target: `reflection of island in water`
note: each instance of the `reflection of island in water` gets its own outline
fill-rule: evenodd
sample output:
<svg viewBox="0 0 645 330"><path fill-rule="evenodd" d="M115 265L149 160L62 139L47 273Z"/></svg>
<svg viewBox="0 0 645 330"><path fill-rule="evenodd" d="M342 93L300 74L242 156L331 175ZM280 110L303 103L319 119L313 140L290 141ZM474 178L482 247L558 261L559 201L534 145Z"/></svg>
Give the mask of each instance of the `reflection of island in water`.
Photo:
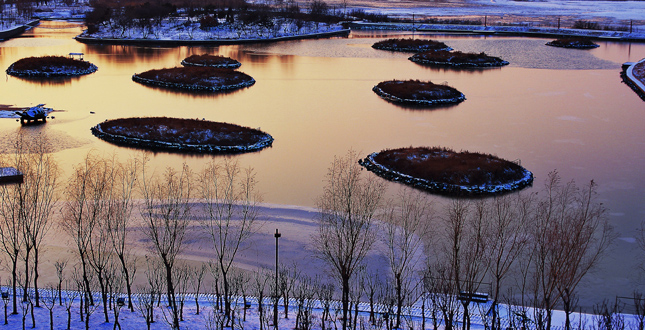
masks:
<svg viewBox="0 0 645 330"><path fill-rule="evenodd" d="M44 125L36 125L22 126L18 123L16 123L16 130L6 130L0 131L0 154L8 154L15 153L15 142L18 135L22 134L25 139L34 139L39 138L39 135L45 135L48 144L47 148L48 152L55 153L65 150L78 148L93 142L89 139L84 141L73 137L63 131L54 129L51 128L50 124Z"/></svg>

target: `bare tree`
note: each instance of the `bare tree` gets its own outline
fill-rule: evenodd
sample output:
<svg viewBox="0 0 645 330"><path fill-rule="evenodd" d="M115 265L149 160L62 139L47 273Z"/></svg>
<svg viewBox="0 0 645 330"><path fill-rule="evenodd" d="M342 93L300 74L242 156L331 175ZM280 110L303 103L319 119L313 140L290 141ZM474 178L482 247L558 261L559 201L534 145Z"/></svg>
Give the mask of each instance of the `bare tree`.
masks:
<svg viewBox="0 0 645 330"><path fill-rule="evenodd" d="M403 304L406 300L411 289L412 277L418 273L416 266L420 264L421 254L423 247L423 237L427 236L432 212L432 207L426 195L420 191L404 188L399 193L397 200L390 202L384 218L384 240L385 253L392 275L396 301L396 318L395 327L399 328L401 324L401 316Z"/></svg>
<svg viewBox="0 0 645 330"><path fill-rule="evenodd" d="M59 301L59 305L61 306L63 305L62 296L62 285L65 278L64 274L64 270L68 264L68 260L57 260L54 264L55 267L58 280L57 288Z"/></svg>
<svg viewBox="0 0 645 330"><path fill-rule="evenodd" d="M132 303L132 285L136 272L136 262L129 251L128 244L128 236L134 203L132 197L137 179L140 175L142 164L146 161L145 159L141 162L135 159L130 159L124 163L114 162L115 169L112 194L110 200L108 216L106 222L110 242L115 254L119 261L127 292L128 306L131 312L134 312L134 307Z"/></svg>
<svg viewBox="0 0 645 330"><path fill-rule="evenodd" d="M206 264L202 264L199 266L191 269L192 275L191 274L192 282L192 287L194 291L195 295L196 315L200 315L200 307L199 302L200 296L200 292L204 278L207 268Z"/></svg>
<svg viewBox="0 0 645 330"><path fill-rule="evenodd" d="M173 269L176 264L177 255L182 251L183 245L187 230L191 207L190 201L191 181L192 175L188 166L184 165L180 171L168 167L161 179L154 177L144 177L142 189L145 204L141 214L145 222L145 231L148 238L151 250L161 262L164 272L167 299L172 313L171 327L179 330L179 312L177 304L175 289L176 281L173 276Z"/></svg>
<svg viewBox="0 0 645 330"><path fill-rule="evenodd" d="M500 196L486 202L488 209L489 207L488 217L491 224L490 239L490 253L488 254L490 262L489 271L492 279L493 293L491 328L493 330L500 328L499 322L500 318L497 307L500 300L500 294L503 280L508 274L511 268L522 254L529 241L525 229L527 227L532 215L532 210L534 195L518 193L517 194Z"/></svg>
<svg viewBox="0 0 645 330"><path fill-rule="evenodd" d="M215 263L222 278L225 316L229 317L231 308L230 293L230 283L229 274L236 256L242 247L244 242L256 231L256 225L259 214L258 204L260 201L260 197L255 188L256 182L252 168L242 169L237 162L227 160L220 164L211 161L203 170L200 177L200 190L203 201L203 210L206 216L202 224L211 239L215 256Z"/></svg>
<svg viewBox="0 0 645 330"><path fill-rule="evenodd" d="M443 320L445 329L450 330L454 329L460 307L457 298L456 285L451 273L452 272L451 265L446 264L446 260L441 259L434 262L428 261L423 274L423 284L424 288L427 293L432 305L431 307L433 323L433 329L437 330L440 326L441 320ZM437 312L441 313L442 317L437 316Z"/></svg>
<svg viewBox="0 0 645 330"><path fill-rule="evenodd" d="M62 298L64 307L67 313L67 325L66 330L70 330L71 326L71 315L72 309L75 299L79 296L80 292L78 290L70 289L72 285L72 280L66 280L66 289L64 292L64 297Z"/></svg>
<svg viewBox="0 0 645 330"><path fill-rule="evenodd" d="M488 227L485 205L483 201L469 201L461 199L453 199L446 205L446 213L443 219L443 225L444 235L443 246L440 251L444 260L443 265L448 267L449 277L454 283L455 295L462 295L460 301L463 306L463 318L462 323L463 329L470 329L470 321L469 306L472 301L471 296L477 292L486 274L488 263L484 256L488 255Z"/></svg>
<svg viewBox="0 0 645 330"><path fill-rule="evenodd" d="M379 208L385 188L385 182L373 175L367 176L362 175L356 152L350 151L345 157L335 157L328 171L323 194L317 201L319 212L317 233L313 237L313 243L317 256L331 267L341 284L342 292L343 330L348 328L350 289L350 282L357 269L371 249L376 239L373 223L373 218Z"/></svg>
<svg viewBox="0 0 645 330"><path fill-rule="evenodd" d="M587 273L597 264L616 236L605 215L606 209L602 204L596 201L596 193L597 185L592 181L582 189L578 188L573 180L562 185L558 172L551 172L548 177L545 186L545 195L539 200L534 221L536 228L533 239L536 246L535 250L538 254L536 260L536 274L539 280L544 306L547 310L547 329L550 329L551 321L550 311L558 298L562 300L566 317L565 322L565 329L571 329L570 317L576 287Z"/></svg>
<svg viewBox="0 0 645 330"><path fill-rule="evenodd" d="M257 298L258 302L258 316L260 325L259 330L268 329L268 324L266 314L266 310L264 300L266 297L267 291L267 287L271 279L271 275L269 275L267 271L263 269L258 269L255 274L253 283L252 283L254 290L253 290Z"/></svg>
<svg viewBox="0 0 645 330"><path fill-rule="evenodd" d="M81 263L86 305L94 305L88 276L89 261L92 239L94 239L95 228L100 225L101 221L106 215L111 190L112 168L109 160L89 153L83 162L75 166L73 172L68 181L65 192L67 199L64 205L62 227L73 241Z"/></svg>
<svg viewBox="0 0 645 330"><path fill-rule="evenodd" d="M42 302L48 310L49 314L50 328L52 330L54 329L54 323L53 310L56 305L57 295L57 289L55 285L51 284L45 288L44 293L44 297L42 298Z"/></svg>
<svg viewBox="0 0 645 330"><path fill-rule="evenodd" d="M34 251L33 280L37 307L39 302L38 295L39 259L40 245L45 235L51 226L49 219L53 212L53 202L55 201L58 183L59 171L57 163L49 152L49 142L42 136L28 139L20 133L13 144L15 149L14 153L5 157L2 162L18 169L23 175L23 184L0 185L0 237L2 241L2 248L12 262L12 284L14 289L13 306L13 314L17 313L15 291L17 279L16 275L18 258L21 251L24 251L25 271L25 283L31 282L28 275L31 271L30 258L32 249Z"/></svg>
<svg viewBox="0 0 645 330"><path fill-rule="evenodd" d="M88 256L88 262L90 266L94 271L100 288L105 322L109 323L108 291L108 275L111 262L111 248L109 245L109 231L107 227L108 220L110 216L106 214L98 221L91 234L87 252Z"/></svg>

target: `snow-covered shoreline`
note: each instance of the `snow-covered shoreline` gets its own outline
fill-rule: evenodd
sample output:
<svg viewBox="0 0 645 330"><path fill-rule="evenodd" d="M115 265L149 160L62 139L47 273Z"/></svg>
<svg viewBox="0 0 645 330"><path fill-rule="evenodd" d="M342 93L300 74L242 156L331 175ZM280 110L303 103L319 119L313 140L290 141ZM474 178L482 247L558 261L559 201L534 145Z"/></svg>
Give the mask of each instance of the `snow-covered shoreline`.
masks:
<svg viewBox="0 0 645 330"><path fill-rule="evenodd" d="M645 58L640 61L635 63L625 63L622 73L623 79L625 83L629 86L645 101L645 81L642 81L634 75L633 71L636 65L640 63L645 63Z"/></svg>
<svg viewBox="0 0 645 330"><path fill-rule="evenodd" d="M519 26L503 26L465 25L443 24L397 23L379 23L353 22L349 24L350 29L363 30L386 30L409 31L432 32L460 33L494 35L512 35L538 37L585 37L604 40L627 41L641 41L645 42L645 33L614 31L557 28L541 27Z"/></svg>

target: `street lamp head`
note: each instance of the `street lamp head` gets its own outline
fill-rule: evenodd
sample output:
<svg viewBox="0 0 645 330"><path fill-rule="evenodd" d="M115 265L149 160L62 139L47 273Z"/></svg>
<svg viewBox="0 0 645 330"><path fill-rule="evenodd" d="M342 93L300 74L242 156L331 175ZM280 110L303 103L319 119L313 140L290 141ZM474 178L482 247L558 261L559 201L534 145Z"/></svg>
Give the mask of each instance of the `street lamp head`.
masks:
<svg viewBox="0 0 645 330"><path fill-rule="evenodd" d="M280 234L277 228L274 235L274 236L276 239L280 237L281 237L281 232Z"/></svg>
<svg viewBox="0 0 645 330"><path fill-rule="evenodd" d="M119 297L116 302L118 307L123 307L125 305L125 301L123 297Z"/></svg>
<svg viewBox="0 0 645 330"><path fill-rule="evenodd" d="M5 302L9 300L9 295L8 291L3 291L1 294L2 298Z"/></svg>

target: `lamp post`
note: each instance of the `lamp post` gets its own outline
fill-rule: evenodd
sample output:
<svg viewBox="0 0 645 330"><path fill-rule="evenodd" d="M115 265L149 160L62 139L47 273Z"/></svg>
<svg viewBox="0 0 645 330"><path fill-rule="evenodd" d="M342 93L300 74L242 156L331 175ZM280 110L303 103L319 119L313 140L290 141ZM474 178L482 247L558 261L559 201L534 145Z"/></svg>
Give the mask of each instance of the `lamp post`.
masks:
<svg viewBox="0 0 645 330"><path fill-rule="evenodd" d="M275 284L275 288L274 295L275 293L274 310L274 328L277 330L278 328L278 302L279 298L278 291L278 240L281 236L281 232L280 234L277 228L274 235L274 236L276 240L276 265Z"/></svg>
<svg viewBox="0 0 645 330"><path fill-rule="evenodd" d="M9 295L8 291L4 291L0 294L2 295L2 299L4 303L4 323L5 325L8 324L7 319L7 306L9 302Z"/></svg>

